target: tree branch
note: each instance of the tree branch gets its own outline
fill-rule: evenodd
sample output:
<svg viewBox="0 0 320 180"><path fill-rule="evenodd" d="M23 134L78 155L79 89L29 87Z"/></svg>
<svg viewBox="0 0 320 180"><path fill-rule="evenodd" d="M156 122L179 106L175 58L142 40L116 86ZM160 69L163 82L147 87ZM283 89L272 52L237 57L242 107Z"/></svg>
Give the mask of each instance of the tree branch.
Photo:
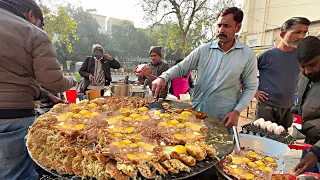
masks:
<svg viewBox="0 0 320 180"><path fill-rule="evenodd" d="M161 22L164 18L170 14L175 13L177 12L175 11L171 11L169 12L164 14L159 21L157 21L154 23L153 24L151 27L153 28L153 27Z"/></svg>
<svg viewBox="0 0 320 180"><path fill-rule="evenodd" d="M177 16L180 29L181 33L185 34L184 25L184 24L181 13L180 9L180 5L178 4L177 3L175 0L169 0L169 1L172 5L176 12L175 12Z"/></svg>
<svg viewBox="0 0 320 180"><path fill-rule="evenodd" d="M204 1L200 3L198 7L195 11L197 12L198 11L202 8L203 8L203 6L207 1L208 0L204 0Z"/></svg>
<svg viewBox="0 0 320 180"><path fill-rule="evenodd" d="M197 3L196 5L196 0L193 0L193 4L194 4L192 12L189 18L188 23L186 27L185 31L188 32L193 21L196 11L196 7Z"/></svg>

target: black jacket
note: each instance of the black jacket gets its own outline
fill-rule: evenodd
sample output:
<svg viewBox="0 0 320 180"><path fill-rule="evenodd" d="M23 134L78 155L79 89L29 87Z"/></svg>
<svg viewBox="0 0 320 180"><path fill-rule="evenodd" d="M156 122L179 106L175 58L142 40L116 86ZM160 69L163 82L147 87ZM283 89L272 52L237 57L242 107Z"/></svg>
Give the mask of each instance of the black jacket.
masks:
<svg viewBox="0 0 320 180"><path fill-rule="evenodd" d="M311 89L310 88L309 94L306 98L305 102L302 105L303 99L303 95L304 95L308 85L309 81L308 77L303 77L300 84L299 88L298 99L298 110L299 114L302 118L303 122L302 124L302 128L301 132L306 136L306 142L313 145L313 144L317 143L320 139L320 82L315 82Z"/></svg>
<svg viewBox="0 0 320 180"><path fill-rule="evenodd" d="M79 74L85 79L83 88L86 89L87 89L88 85L90 84L89 75L94 75L95 64L95 60L94 58L90 56L91 57L87 57L79 70ZM105 85L110 85L110 83L112 80L110 69L111 68L115 69L119 69L121 67L119 62L113 58L113 60L109 60L104 58L103 59L99 61L102 63L106 82Z"/></svg>

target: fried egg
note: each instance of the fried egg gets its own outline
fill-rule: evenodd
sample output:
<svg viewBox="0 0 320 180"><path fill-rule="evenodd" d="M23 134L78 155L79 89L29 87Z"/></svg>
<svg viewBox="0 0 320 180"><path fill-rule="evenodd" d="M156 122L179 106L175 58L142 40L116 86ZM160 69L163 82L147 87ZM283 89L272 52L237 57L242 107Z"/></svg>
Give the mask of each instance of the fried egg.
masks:
<svg viewBox="0 0 320 180"><path fill-rule="evenodd" d="M181 155L181 154L185 154L186 153L186 149L185 146L181 145L178 145L174 146L167 146L163 148L163 152L169 156L171 156L169 155L173 152L176 152Z"/></svg>

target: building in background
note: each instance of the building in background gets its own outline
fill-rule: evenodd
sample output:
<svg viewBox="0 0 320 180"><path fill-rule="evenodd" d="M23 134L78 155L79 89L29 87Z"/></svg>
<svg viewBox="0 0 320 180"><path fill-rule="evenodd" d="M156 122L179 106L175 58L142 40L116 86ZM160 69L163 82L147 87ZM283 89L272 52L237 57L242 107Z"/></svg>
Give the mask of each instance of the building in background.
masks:
<svg viewBox="0 0 320 180"><path fill-rule="evenodd" d="M308 18L311 22L309 29L309 35L313 35L315 36L320 35L320 18L318 10L320 9L320 0L242 0L242 7L244 14L244 19L242 25L241 36L240 40L249 46L253 47L256 46L273 46L279 43L281 39L279 35L281 25L288 19L292 17L304 17Z"/></svg>
<svg viewBox="0 0 320 180"><path fill-rule="evenodd" d="M118 24L124 21L130 22L130 23L134 24L134 23L133 21L121 19L113 17L110 17L107 21L107 34L111 36L112 30L113 25Z"/></svg>
<svg viewBox="0 0 320 180"><path fill-rule="evenodd" d="M97 14L97 13L96 9L87 9L86 12L90 14L94 19L96 19L99 24L100 28L99 27L99 32L103 34L106 34L107 30L106 32L106 17L108 17L103 15Z"/></svg>

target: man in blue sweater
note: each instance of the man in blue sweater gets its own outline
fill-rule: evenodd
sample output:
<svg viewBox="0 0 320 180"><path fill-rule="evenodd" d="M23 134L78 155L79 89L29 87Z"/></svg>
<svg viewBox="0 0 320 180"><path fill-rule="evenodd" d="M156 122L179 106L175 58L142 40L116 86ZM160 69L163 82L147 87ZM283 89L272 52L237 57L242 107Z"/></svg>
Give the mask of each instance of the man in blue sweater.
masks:
<svg viewBox="0 0 320 180"><path fill-rule="evenodd" d="M263 52L258 55L258 69L260 74L259 79L259 86L255 96L258 102L256 110L256 119L263 118L267 121L271 121L283 126L286 129L292 125L293 119L293 115L290 111L294 101L294 95L297 89L297 80L300 72L299 67L299 63L296 58L296 49L298 42L306 36L310 22L308 19L301 17L295 17L286 21L282 26L280 35L282 39L279 45Z"/></svg>

